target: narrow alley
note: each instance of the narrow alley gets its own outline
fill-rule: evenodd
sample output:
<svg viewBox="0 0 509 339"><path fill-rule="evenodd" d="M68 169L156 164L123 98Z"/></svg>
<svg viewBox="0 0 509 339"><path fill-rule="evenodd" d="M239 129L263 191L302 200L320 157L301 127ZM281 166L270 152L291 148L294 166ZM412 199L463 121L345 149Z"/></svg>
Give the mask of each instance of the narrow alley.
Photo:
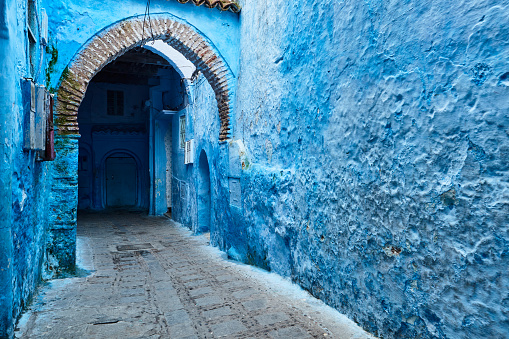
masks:
<svg viewBox="0 0 509 339"><path fill-rule="evenodd" d="M509 339L509 24L509 1L453 0L414 1L260 0L0 0L0 339L39 338L266 338Z"/></svg>
<svg viewBox="0 0 509 339"><path fill-rule="evenodd" d="M86 272L79 277L53 280L43 287L29 310L19 322L15 337L20 338L268 338L372 338L352 321L281 277L253 267L227 260L224 253L210 246L206 235L193 236L190 232L166 217L150 217L140 212L116 211L112 212L80 213L78 221L78 266Z"/></svg>

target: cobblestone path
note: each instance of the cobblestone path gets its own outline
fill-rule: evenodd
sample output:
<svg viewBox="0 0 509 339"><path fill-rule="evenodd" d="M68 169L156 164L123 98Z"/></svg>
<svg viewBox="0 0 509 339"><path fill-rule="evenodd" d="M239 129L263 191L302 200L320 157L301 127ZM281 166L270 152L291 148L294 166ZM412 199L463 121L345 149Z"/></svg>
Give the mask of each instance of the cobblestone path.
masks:
<svg viewBox="0 0 509 339"><path fill-rule="evenodd" d="M226 260L223 253L208 245L207 236L193 236L185 229L166 218L150 217L131 212L80 214L78 230L79 265L92 272L85 277L54 280L44 286L31 307L20 321L16 333L16 338L221 338L372 338L344 316L331 309L287 281L275 275L249 266Z"/></svg>

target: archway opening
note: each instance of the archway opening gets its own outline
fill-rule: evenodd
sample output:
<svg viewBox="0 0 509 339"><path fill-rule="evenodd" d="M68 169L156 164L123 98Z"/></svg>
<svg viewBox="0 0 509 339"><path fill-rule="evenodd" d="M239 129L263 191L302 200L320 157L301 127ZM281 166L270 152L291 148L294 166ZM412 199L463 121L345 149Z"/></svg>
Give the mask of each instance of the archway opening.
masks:
<svg viewBox="0 0 509 339"><path fill-rule="evenodd" d="M111 207L136 208L147 211L153 203L155 160L154 150L157 146L155 131L164 130L171 134L171 121L161 122L155 125L156 113L163 109L178 109L184 105L186 95L180 76L166 59L142 47L135 47L107 65L93 77L89 84L84 98L79 108L78 121L80 128L79 150L78 193L78 208L100 210Z"/></svg>
<svg viewBox="0 0 509 339"><path fill-rule="evenodd" d="M206 153L202 150L199 157L199 164L198 162L199 172L197 194L197 198L198 204L197 205L198 213L198 232L210 232L211 218L211 190L210 175L209 164Z"/></svg>
<svg viewBox="0 0 509 339"><path fill-rule="evenodd" d="M74 261L77 222L78 186L76 176L78 161L79 139L83 138L81 118L78 114L88 88L94 77L111 62L117 60L131 50L145 45L151 41L160 40L171 46L196 66L196 70L201 72L211 86L217 105L217 115L220 125L213 130L218 142L226 142L231 135L230 123L232 119L235 90L235 77L225 60L210 40L192 26L169 13L151 15L148 20L142 15L125 19L107 27L89 39L75 55L62 74L57 94L55 121L56 138L55 147L57 156L54 174L57 182L52 189L54 212L51 233L61 234L64 229L67 236L51 236L52 243L48 246L61 249L59 253L54 253L55 259L64 266ZM155 214L166 210L165 187L159 188L154 184L150 187L151 178L145 179L152 174L139 167L138 178L146 186L138 191L139 198L138 203L146 207L154 201L151 212ZM100 190L95 189L91 196L92 204L101 201L98 209L105 208L105 199ZM155 151L149 149L145 154L152 154L148 162L155 168L160 168L165 171L164 165L157 161L161 157L155 157ZM119 110L121 94L110 94L111 102L118 102L112 105L112 112ZM93 171L91 179L94 189L105 175ZM173 195L187 192L186 186L179 182L180 189L176 192L177 185L172 185ZM161 206L154 200L160 197L163 202ZM135 130L132 132L141 136L143 131ZM92 155L92 159L96 163L100 157ZM146 27L151 27L150 35L146 34ZM144 133L150 133L153 124ZM97 134L105 131L96 129ZM113 134L118 132L112 127ZM147 163L141 159L142 164Z"/></svg>

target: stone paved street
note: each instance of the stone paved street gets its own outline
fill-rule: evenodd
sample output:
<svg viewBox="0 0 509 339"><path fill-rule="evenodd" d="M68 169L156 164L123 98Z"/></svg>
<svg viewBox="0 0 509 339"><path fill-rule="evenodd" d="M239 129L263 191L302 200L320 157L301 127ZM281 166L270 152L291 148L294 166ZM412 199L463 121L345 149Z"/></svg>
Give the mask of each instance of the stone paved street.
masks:
<svg viewBox="0 0 509 339"><path fill-rule="evenodd" d="M282 338L372 338L348 319L282 278L253 267L226 260L223 253L209 246L206 235L193 236L185 229L164 217L148 217L136 212L85 213L79 216L78 239L79 266L92 272L84 277L54 280L42 287L29 310L20 321L16 333L16 338Z"/></svg>

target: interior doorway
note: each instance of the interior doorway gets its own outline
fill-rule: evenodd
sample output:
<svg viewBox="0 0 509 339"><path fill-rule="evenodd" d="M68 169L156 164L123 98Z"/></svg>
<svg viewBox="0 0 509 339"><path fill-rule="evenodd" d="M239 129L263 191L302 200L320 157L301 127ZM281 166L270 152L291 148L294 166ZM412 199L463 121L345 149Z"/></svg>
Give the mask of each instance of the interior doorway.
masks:
<svg viewBox="0 0 509 339"><path fill-rule="evenodd" d="M198 212L198 232L210 232L211 214L211 198L210 175L209 165L207 156L204 150L202 150L199 159L199 174L198 183L197 198L198 202L197 206Z"/></svg>
<svg viewBox="0 0 509 339"><path fill-rule="evenodd" d="M137 184L138 180L137 175L137 166L135 160L130 156L126 154L117 154L106 159L106 168L105 172L106 176L106 195L107 207L132 207L136 205L137 191Z"/></svg>

